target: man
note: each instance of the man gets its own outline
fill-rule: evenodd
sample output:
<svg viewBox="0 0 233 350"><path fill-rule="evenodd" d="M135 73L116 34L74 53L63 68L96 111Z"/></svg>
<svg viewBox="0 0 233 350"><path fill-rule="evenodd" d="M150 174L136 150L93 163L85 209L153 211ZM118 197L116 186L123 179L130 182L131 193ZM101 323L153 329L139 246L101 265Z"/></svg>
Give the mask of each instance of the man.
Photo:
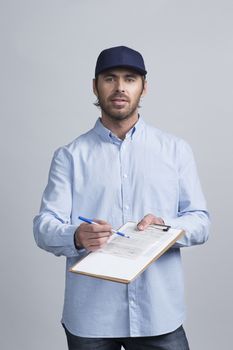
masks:
<svg viewBox="0 0 233 350"><path fill-rule="evenodd" d="M65 300L62 321L67 337L69 349L93 349L112 350L121 348L137 350L145 349L184 350L190 349L182 325L184 319L183 282L180 252L180 247L201 244L207 240L209 220L191 149L184 141L147 125L138 112L140 99L146 94L147 86L144 61L140 53L127 47L119 46L102 51L97 60L93 88L101 114L93 129L55 152L50 171L48 184L43 195L40 214L34 218L34 233L37 244L42 248L57 255L65 255L67 259ZM71 273L68 269L88 252L97 250L105 244L110 237L112 228L118 228L128 221L137 221L139 231L154 223L165 223L186 230L185 236L154 263L149 266L138 278L128 285ZM94 219L99 225L81 223L78 219L79 214Z"/></svg>

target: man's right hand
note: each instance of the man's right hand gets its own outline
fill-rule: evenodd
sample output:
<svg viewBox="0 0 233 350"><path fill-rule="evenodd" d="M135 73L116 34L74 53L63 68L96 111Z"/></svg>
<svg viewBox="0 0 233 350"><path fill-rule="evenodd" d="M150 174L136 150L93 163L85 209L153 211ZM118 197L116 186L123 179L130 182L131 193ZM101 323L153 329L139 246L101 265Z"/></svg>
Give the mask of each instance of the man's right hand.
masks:
<svg viewBox="0 0 233 350"><path fill-rule="evenodd" d="M76 246L80 248L84 248L88 250L89 251L95 251L98 249L103 247L106 243L109 238L112 234L111 227L107 222L100 220L94 220L98 225L93 224L83 223L76 229L74 237L75 239Z"/></svg>

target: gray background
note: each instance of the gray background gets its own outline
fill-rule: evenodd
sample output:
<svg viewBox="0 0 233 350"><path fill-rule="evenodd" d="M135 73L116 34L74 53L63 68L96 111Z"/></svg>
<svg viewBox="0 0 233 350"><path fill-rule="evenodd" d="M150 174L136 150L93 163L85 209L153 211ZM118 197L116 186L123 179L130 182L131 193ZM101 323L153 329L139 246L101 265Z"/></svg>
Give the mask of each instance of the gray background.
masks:
<svg viewBox="0 0 233 350"><path fill-rule="evenodd" d="M1 73L0 102L1 116L1 229L0 348L6 350L52 349L61 350L66 348L66 341L59 323L63 301L65 259L55 257L37 248L32 235L32 218L38 211L41 195L46 184L49 165L54 150L93 126L100 112L93 106L94 98L91 87L96 57L103 48L123 44L139 50L144 56L148 71L149 93L143 100L141 113L149 123L186 139L191 145L194 151L203 187L212 217L212 231L210 240L206 245L182 250L186 285L187 313L186 329L192 349L207 350L229 349L233 323L232 288L232 167L233 57L233 0L197 0L193 1L181 0L117 0L81 0L39 0L0 0Z"/></svg>

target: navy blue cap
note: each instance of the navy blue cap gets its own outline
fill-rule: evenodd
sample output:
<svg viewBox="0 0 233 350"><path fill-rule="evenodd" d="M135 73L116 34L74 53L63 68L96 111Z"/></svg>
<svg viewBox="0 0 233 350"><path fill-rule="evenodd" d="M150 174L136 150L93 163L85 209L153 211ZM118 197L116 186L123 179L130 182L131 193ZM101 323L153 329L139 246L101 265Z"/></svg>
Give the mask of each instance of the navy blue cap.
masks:
<svg viewBox="0 0 233 350"><path fill-rule="evenodd" d="M119 46L117 47L109 48L102 51L98 57L95 70L95 78L99 74L109 69L120 67L130 68L136 71L141 75L146 75L147 73L142 55L138 52L130 48L123 46Z"/></svg>

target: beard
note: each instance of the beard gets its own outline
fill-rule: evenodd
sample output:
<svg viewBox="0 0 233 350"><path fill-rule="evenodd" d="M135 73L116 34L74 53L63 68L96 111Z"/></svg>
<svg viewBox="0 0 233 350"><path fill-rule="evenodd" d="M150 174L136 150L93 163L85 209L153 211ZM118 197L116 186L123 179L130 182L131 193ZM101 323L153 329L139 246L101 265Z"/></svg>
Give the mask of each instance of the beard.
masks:
<svg viewBox="0 0 233 350"><path fill-rule="evenodd" d="M98 96L98 100L99 106L104 114L112 120L116 121L120 121L128 119L133 115L134 115L139 107L140 100L141 96L141 93L132 101L124 95L117 93L119 94L114 94L110 96L107 100L104 100L99 94ZM111 102L115 98L123 98L125 101L125 106L119 105L118 106Z"/></svg>

